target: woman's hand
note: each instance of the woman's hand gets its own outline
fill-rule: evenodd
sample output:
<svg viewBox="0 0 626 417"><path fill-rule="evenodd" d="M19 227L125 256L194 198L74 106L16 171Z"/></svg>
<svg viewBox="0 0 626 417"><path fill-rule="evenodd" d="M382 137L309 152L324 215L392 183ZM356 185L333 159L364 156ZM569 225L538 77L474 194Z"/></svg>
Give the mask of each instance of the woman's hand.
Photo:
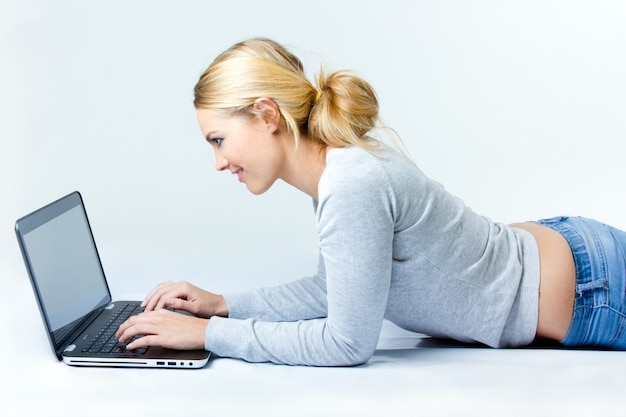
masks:
<svg viewBox="0 0 626 417"><path fill-rule="evenodd" d="M160 309L152 311L145 312L130 318L119 327L116 336L120 342L124 343L137 335L145 335L126 345L128 350L132 350L143 347L154 346L183 350L204 349L205 333L209 320L170 311L166 309Z"/></svg>
<svg viewBox="0 0 626 417"><path fill-rule="evenodd" d="M146 312L162 309L166 307L174 309L186 311L198 317L210 318L215 315L227 317L228 311L224 298L220 295L214 294L199 288L185 281L180 282L167 282L160 284L149 293L142 304Z"/></svg>

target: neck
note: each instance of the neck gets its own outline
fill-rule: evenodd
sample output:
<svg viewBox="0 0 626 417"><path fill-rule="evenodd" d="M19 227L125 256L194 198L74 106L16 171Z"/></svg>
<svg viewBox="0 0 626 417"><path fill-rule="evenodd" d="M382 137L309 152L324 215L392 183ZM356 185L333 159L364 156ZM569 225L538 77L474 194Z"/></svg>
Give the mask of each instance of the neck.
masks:
<svg viewBox="0 0 626 417"><path fill-rule="evenodd" d="M321 176L326 166L326 155L329 148L302 135L299 141L297 149L293 140L287 142L291 144L285 154L286 158L286 162L281 179L310 196L314 199L318 201L318 187Z"/></svg>

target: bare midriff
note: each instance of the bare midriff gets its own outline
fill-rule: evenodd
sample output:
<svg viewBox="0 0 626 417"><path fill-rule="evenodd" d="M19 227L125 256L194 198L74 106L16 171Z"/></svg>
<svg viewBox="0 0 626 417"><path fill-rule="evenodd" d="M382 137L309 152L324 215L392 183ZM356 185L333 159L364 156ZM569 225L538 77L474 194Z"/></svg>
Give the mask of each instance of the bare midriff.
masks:
<svg viewBox="0 0 626 417"><path fill-rule="evenodd" d="M575 292L576 274L574 261L572 252L568 243L562 235L550 228L534 223L515 223L510 226L526 230L534 236L538 244L540 263L539 310L536 338L563 341L568 331L572 320Z"/></svg>

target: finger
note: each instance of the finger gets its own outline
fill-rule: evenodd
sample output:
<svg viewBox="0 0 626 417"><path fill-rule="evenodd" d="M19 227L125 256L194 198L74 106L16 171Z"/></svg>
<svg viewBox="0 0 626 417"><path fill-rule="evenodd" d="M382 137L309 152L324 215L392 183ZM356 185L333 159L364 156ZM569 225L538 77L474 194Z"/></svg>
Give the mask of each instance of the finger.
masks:
<svg viewBox="0 0 626 417"><path fill-rule="evenodd" d="M151 313L143 313L128 320L128 327L122 330L119 340L122 344L138 335L143 335L143 336L128 344L126 349L135 349L141 347L154 345L152 341L157 337L157 341L161 340L160 332L164 330L168 315L177 314L164 309L161 309Z"/></svg>
<svg viewBox="0 0 626 417"><path fill-rule="evenodd" d="M158 300L160 294L163 290L163 288L171 284L170 282L165 282L159 284L150 291L142 303L142 307L148 310L149 309L151 310Z"/></svg>
<svg viewBox="0 0 626 417"><path fill-rule="evenodd" d="M133 350L144 347L155 346L160 346L159 342L161 338L157 335L147 335L136 339L125 347L129 350Z"/></svg>
<svg viewBox="0 0 626 417"><path fill-rule="evenodd" d="M115 334L115 337L119 340L124 333L128 328L132 326L132 322L134 321L134 317L131 317L121 324L117 330Z"/></svg>
<svg viewBox="0 0 626 417"><path fill-rule="evenodd" d="M155 334L157 330L157 326L151 323L147 322L140 321L131 325L123 331L118 339L122 343L124 343L138 335L148 335Z"/></svg>
<svg viewBox="0 0 626 417"><path fill-rule="evenodd" d="M116 333L116 338L122 343L123 343L140 333L138 329L138 325L134 323L128 321L120 327Z"/></svg>
<svg viewBox="0 0 626 417"><path fill-rule="evenodd" d="M118 340L123 343L138 334L144 334L153 333L155 327L158 326L159 320L154 313L149 313L145 312L131 317L121 324L116 333Z"/></svg>
<svg viewBox="0 0 626 417"><path fill-rule="evenodd" d="M187 301L189 297L189 289L190 285L185 281L181 281L176 283L171 282L163 284L159 288L155 289L150 301L146 308L148 310L157 310L165 308L167 306L174 308L179 308L173 306L172 303L177 303L175 300Z"/></svg>
<svg viewBox="0 0 626 417"><path fill-rule="evenodd" d="M142 307L147 311L151 311L156 308L160 300L163 296L174 283L170 281L159 284L151 291L146 297L142 303Z"/></svg>
<svg viewBox="0 0 626 417"><path fill-rule="evenodd" d="M168 298L164 300L164 307L169 307L175 310L182 310L191 312L193 311L190 311L190 303L187 301L183 299L179 298Z"/></svg>

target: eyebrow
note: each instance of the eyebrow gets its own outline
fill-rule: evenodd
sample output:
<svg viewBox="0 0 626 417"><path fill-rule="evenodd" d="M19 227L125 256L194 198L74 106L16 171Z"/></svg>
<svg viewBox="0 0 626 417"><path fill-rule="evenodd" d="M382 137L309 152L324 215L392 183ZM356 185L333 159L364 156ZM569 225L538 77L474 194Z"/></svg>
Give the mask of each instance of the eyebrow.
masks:
<svg viewBox="0 0 626 417"><path fill-rule="evenodd" d="M212 134L217 133L214 131L212 131L208 133L207 134L205 137L206 141L211 141L211 138L210 138Z"/></svg>

